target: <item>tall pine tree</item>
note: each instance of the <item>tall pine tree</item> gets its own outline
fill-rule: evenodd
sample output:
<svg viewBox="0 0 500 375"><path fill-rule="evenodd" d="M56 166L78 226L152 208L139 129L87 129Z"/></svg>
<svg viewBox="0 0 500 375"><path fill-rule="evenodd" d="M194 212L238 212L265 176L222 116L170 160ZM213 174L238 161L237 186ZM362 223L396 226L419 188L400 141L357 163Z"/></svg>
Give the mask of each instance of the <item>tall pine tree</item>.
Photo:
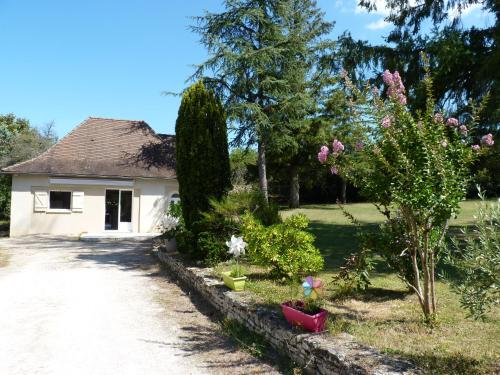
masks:
<svg viewBox="0 0 500 375"><path fill-rule="evenodd" d="M314 100L313 93L318 93L309 84L315 80L312 70L316 63L320 50L326 50L327 46L321 43L320 37L329 32L332 25L322 20L322 13L317 10L315 0L225 0L225 11L221 13L209 13L197 18L197 24L192 29L199 34L210 55L209 59L199 66L194 76L202 79L221 94L230 119L237 125L234 141L235 145L257 145L258 155L259 186L267 200L268 188L266 166L266 154L272 147L273 153L280 147L295 140L287 135L297 134L293 129L300 125L304 118L314 112Z"/></svg>
<svg viewBox="0 0 500 375"><path fill-rule="evenodd" d="M230 188L230 171L225 112L220 102L211 91L207 90L202 82L197 82L184 92L176 123L176 168L184 219L188 229L192 229L194 223L201 218L201 213L209 209L209 198L221 199Z"/></svg>
<svg viewBox="0 0 500 375"><path fill-rule="evenodd" d="M277 77L287 83L285 89L281 94L280 104L272 116L273 128L272 136L269 142L271 149L270 155L272 164L286 171L288 176L289 196L289 206L293 208L299 207L300 201L300 175L311 167L311 163L315 157L317 146L326 140L325 125L318 117L325 105L326 93L334 82L332 75L335 65L331 62L335 60L335 44L327 37L334 25L324 20L324 14L316 5L315 1L293 0L287 0L281 2L278 12L282 32L286 42L283 53L285 57L277 68Z"/></svg>

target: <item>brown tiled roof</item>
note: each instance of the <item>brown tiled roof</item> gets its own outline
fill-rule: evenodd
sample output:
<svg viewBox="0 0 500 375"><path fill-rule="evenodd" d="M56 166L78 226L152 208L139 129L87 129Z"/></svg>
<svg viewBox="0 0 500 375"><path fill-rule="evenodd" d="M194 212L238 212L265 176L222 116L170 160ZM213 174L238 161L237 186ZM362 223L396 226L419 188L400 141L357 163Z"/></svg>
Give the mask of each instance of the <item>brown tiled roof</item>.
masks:
<svg viewBox="0 0 500 375"><path fill-rule="evenodd" d="M4 168L2 172L11 173L44 174L64 176L144 177L155 178L175 178L175 136L157 134L143 121L120 120L99 118L89 118L81 124L47 151L36 158Z"/></svg>

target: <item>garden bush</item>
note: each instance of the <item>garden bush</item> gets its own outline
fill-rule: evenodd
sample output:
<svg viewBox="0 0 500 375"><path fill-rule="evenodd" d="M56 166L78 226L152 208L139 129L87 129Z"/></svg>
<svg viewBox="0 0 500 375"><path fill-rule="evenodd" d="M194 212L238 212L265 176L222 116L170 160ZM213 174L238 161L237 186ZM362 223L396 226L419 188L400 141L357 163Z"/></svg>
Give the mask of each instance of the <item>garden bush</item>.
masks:
<svg viewBox="0 0 500 375"><path fill-rule="evenodd" d="M266 227L257 220L250 214L245 214L243 218L242 232L244 240L248 243L248 254L251 261L263 266L271 267L271 274L277 277L288 278L296 278L307 273L314 273L323 269L324 265L324 260L319 251L314 245L314 236L305 230L308 226L308 220L303 214L293 215L285 220L284 222Z"/></svg>
<svg viewBox="0 0 500 375"><path fill-rule="evenodd" d="M453 241L453 249L447 253L446 262L455 267L458 272L458 278L451 279L453 287L461 295L460 304L469 311L469 315L476 319L484 319L487 313L495 306L500 305L500 201L493 204L484 203L484 198L480 191L480 196L483 200L478 210L474 229L470 232L466 229L462 230L462 239L455 237Z"/></svg>
<svg viewBox="0 0 500 375"><path fill-rule="evenodd" d="M271 225L281 222L278 206L266 203L261 193L257 190L241 190L243 191L232 192L220 200L210 199L210 209L202 213L200 219L192 223L191 230L185 227L180 206L175 206L172 215L180 217L181 225L175 232L178 247L181 252L189 254L192 258L204 261L210 265L229 259L225 242L233 235L241 235L242 218L245 213L249 213L264 225Z"/></svg>
<svg viewBox="0 0 500 375"><path fill-rule="evenodd" d="M267 226L279 223L283 220L279 214L279 207L273 203L267 203L262 193L256 189L249 189L230 192L227 196L220 200L211 199L211 211L205 214L205 218L208 215L220 215L236 223L241 223L241 218L245 213L249 212L264 225Z"/></svg>
<svg viewBox="0 0 500 375"><path fill-rule="evenodd" d="M210 209L201 215L201 219L193 223L192 228L193 233L197 234L195 239L189 246L191 255L196 259L203 260L210 265L229 259L229 255L225 243L232 235L241 235L242 216L246 213L250 213L258 220L265 225L269 225L281 222L277 206L266 203L261 193L256 190L232 192L220 200L210 199Z"/></svg>
<svg viewBox="0 0 500 375"><path fill-rule="evenodd" d="M212 265L218 262L227 260L230 256L227 252L227 247L224 243L233 235L237 235L241 232L240 223L213 210L203 213L203 218L193 224L193 229L197 234L195 243L191 250L192 257L205 261L207 264Z"/></svg>
<svg viewBox="0 0 500 375"><path fill-rule="evenodd" d="M387 233L394 237L395 250L402 247L401 260L395 261L395 253L385 255L386 260L398 268L406 258L410 260L412 273L408 275L409 266L405 265L398 271L417 296L426 321L433 320L436 314L435 270L444 246L450 218L456 216L460 202L464 199L471 176L470 165L494 143L492 134L482 135L480 144L472 144L480 138L474 133L481 109L471 105L470 113L460 118L446 118L442 113L436 112L437 106L432 95L432 82L427 56L421 55L426 73L422 83L428 95L425 108L414 113L407 108L406 91L399 73L384 72L385 95L376 87L367 86L365 91L361 91L352 83L344 72L345 85L351 108L353 127L365 127L369 123L369 137L344 145L339 139L334 139L330 149L323 145L318 155L319 162L327 165L332 174L338 174L352 182L374 203L387 220L386 226L379 231L381 242Z"/></svg>

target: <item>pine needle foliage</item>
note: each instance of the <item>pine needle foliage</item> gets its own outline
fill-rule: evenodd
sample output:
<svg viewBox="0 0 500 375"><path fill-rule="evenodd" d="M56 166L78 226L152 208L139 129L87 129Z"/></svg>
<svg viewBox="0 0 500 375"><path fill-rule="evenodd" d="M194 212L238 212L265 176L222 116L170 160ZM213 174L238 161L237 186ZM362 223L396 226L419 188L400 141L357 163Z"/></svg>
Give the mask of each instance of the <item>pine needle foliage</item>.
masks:
<svg viewBox="0 0 500 375"><path fill-rule="evenodd" d="M201 213L210 209L209 199L221 199L230 188L230 169L227 137L226 116L223 108L220 102L211 91L207 90L202 82L197 82L185 91L178 114L176 125L176 168L179 185L179 191L182 204L183 216L187 229L191 230L195 222L201 219Z"/></svg>
<svg viewBox="0 0 500 375"><path fill-rule="evenodd" d="M239 146L257 145L258 153L259 186L267 202L268 196L266 162L266 153L285 148L288 155L298 151L300 147L296 129L302 126L306 118L314 113L318 95L322 92L329 67L327 57L333 45L324 38L330 31L333 25L323 20L323 13L317 8L315 0L225 0L222 13L208 13L196 18L192 30L200 36L200 42L206 47L209 58L198 66L193 76L204 81L207 87L213 88L222 99L230 120L234 125L234 145Z"/></svg>

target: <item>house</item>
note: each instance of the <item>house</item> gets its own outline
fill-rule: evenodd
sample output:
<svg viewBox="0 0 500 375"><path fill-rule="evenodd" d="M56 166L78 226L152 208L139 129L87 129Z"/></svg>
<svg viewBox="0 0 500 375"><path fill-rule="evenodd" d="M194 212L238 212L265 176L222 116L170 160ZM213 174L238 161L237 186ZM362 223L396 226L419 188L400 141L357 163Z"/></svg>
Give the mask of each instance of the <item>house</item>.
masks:
<svg viewBox="0 0 500 375"><path fill-rule="evenodd" d="M12 190L10 232L11 237L34 234L77 235L85 233L99 233L107 231L143 233L157 232L169 203L178 200L178 184L175 173L175 136L156 134L144 121L135 121L98 118L89 118L81 124L47 151L36 158L4 168L1 172L12 175Z"/></svg>

